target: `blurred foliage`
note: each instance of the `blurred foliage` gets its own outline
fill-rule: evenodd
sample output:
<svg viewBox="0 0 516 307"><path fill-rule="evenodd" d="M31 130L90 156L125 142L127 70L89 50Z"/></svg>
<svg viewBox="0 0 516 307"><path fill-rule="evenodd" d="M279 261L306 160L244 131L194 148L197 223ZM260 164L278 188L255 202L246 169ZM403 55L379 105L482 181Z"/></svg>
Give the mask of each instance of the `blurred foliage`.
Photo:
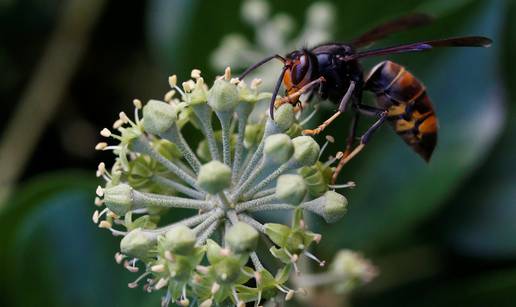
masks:
<svg viewBox="0 0 516 307"><path fill-rule="evenodd" d="M409 1L334 1L337 12L337 39L344 41L380 22L413 11L429 12L439 17L433 26L404 32L377 45L385 45L428 38L479 33L495 39L491 49L444 49L421 54L392 56L393 60L404 65L426 84L440 119L440 140L432 162L427 166L387 127L380 130L366 150L352 162L342 175L341 181L355 180L358 185L350 197L350 210L343 222L327 228L315 224L325 237L318 253L329 259L338 247L361 249L380 266L380 278L351 299L352 304L358 306L513 306L516 281L516 162L516 74L513 57L516 52L516 2L511 0ZM95 184L92 178L95 162L90 156L82 166L91 168L87 174L68 171L34 178L20 186L0 216L0 270L0 306L158 306L158 299L124 287L132 277L116 265L111 257L117 249L116 241L95 229L89 218L94 209L92 197ZM77 116L99 129L116 115L120 105L142 89L149 97L167 86L156 81L174 71L184 78L194 66L200 68L209 80L216 72L209 70L210 55L225 34L240 31L251 37L252 31L238 18L241 2L183 1L151 0L140 6L132 4L126 16L120 4L110 4L95 35L93 44L71 90L73 94L59 116L70 121ZM11 72L2 76L0 87L3 96L15 102L52 24L53 9L60 4L52 0L47 7L29 0L18 3L7 1L0 6L4 36L10 39L0 46L0 64ZM56 156L51 165L56 168L66 164L55 150L50 131L42 145L25 178L31 178L44 168L37 161L45 153ZM289 13L300 26L308 0L271 1L273 11ZM339 136L348 129L349 116L328 129L328 134ZM370 68L378 59L370 59L363 65ZM329 150L340 150L341 140ZM63 127L56 121L54 130ZM73 105L74 98L83 103Z"/></svg>

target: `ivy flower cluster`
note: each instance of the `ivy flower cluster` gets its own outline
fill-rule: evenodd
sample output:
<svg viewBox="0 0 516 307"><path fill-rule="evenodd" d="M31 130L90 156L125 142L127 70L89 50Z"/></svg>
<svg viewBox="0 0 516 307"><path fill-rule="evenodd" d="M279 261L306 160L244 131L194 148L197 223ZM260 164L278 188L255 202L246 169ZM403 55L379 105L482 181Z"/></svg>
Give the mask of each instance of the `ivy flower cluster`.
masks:
<svg viewBox="0 0 516 307"><path fill-rule="evenodd" d="M240 17L242 21L251 27L254 33L254 40L250 41L243 33L232 33L225 36L211 55L211 63L214 68L222 70L227 64L236 69L244 69L273 54L283 54L297 49L301 46L313 46L333 40L336 16L334 5L328 2L318 1L314 2L307 8L303 25L296 25L295 19L288 14L284 13L271 14L270 4L265 0L246 0L242 4ZM260 76L264 81L263 88L272 89L277 78L279 69L277 65L264 65L256 70L251 76Z"/></svg>
<svg viewBox="0 0 516 307"><path fill-rule="evenodd" d="M255 79L249 85L232 77L228 67L223 76L217 77L210 89L205 83L199 70L192 70L191 79L178 86L176 75L169 78L170 89L161 100L150 100L145 105L139 100L134 100L134 118L121 112L112 129L104 129L99 133L110 141L96 144L96 150L112 151L116 157L109 169L104 162L98 165L97 176L105 179L105 185L97 187L95 204L100 208L93 213L93 221L117 236L121 236L120 251L115 256L116 261L139 276L128 287L142 287L148 292L163 291L162 306L174 303L182 306L197 305L204 307L226 304L244 306L248 302L254 302L256 306L267 300L288 300L304 290L299 286L290 287L291 275L301 275L299 261L305 257L325 265L308 250L321 241L322 235L309 230L304 215L309 212L320 216L329 223L339 220L347 210L347 198L333 190L353 185L329 186L331 165L339 156L324 162L319 161L322 150L313 137L301 135L304 122L288 103L277 109L274 122L264 111L255 123L250 120L256 102L270 98L271 94L258 91L261 80ZM337 283L362 278L365 272L371 276L371 264L356 257L356 262L348 261L336 268L347 275L336 282L334 273L330 282ZM290 221L283 223L264 222L266 210L290 216ZM367 269L352 271L348 266L357 267L357 262ZM305 283L313 286L315 277ZM319 285L328 280L319 278Z"/></svg>

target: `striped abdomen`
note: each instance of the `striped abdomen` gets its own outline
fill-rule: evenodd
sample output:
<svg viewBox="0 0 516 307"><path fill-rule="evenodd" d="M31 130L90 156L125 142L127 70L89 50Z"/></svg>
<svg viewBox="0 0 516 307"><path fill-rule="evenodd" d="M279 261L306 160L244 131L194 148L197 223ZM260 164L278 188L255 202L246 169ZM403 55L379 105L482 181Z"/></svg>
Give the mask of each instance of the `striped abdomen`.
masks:
<svg viewBox="0 0 516 307"><path fill-rule="evenodd" d="M401 136L407 144L411 147L427 161L429 161L437 141L437 135L438 125L436 116L431 102L426 92L424 85L402 66L390 61L384 61L373 68L366 80L365 89L374 92L377 98L377 103L379 107L388 111L388 120L394 128L397 134Z"/></svg>

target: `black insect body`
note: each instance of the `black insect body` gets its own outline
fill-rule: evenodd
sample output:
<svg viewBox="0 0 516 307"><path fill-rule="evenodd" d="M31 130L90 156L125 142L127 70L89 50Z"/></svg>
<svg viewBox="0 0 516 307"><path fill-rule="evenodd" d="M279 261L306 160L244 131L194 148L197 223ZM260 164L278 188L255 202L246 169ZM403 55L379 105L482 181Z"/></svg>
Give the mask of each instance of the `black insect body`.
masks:
<svg viewBox="0 0 516 307"><path fill-rule="evenodd" d="M488 47L492 43L489 38L478 36L469 36L425 41L385 48L360 51L356 49L366 46L395 32L417 26L428 24L432 20L429 16L422 14L414 14L388 22L367 32L350 43L326 43L313 48L293 51L286 56L275 55L267 58L247 69L239 79L243 78L251 71L274 58L279 59L284 65L271 99L270 110L271 118L274 118L274 108L286 103L298 104L300 96L305 93L316 93L323 99L327 99L338 104L338 111L314 130L304 130L303 134L313 135L321 132L342 113L348 110L353 112L350 131L347 140L346 149L333 175L334 183L343 166L352 158L361 151L375 131L386 122L390 123L398 135L415 151L427 161L429 161L437 142L438 121L424 85L401 65L390 61L378 63L366 76L359 62L362 58L409 52L419 52L438 47ZM361 115L376 117L376 121L360 138L360 143L353 148L358 120ZM371 91L376 97L376 107L362 104L362 91ZM287 94L280 99L276 99L280 87L283 82Z"/></svg>

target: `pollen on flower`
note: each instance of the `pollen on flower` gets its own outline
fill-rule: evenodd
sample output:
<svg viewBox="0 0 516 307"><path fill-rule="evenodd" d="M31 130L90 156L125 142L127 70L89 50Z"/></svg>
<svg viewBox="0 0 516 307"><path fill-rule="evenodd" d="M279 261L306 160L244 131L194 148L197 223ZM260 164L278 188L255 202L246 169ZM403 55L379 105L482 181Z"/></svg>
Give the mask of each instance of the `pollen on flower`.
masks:
<svg viewBox="0 0 516 307"><path fill-rule="evenodd" d="M99 163L96 174L106 183L97 187L95 203L100 209L93 211L92 221L116 236L121 236L120 251L114 259L132 273L143 272L129 287L143 287L146 292L163 291L163 306L173 302L188 305L194 298L201 306L222 305L232 302L237 305L250 301L261 305L267 298L261 294L274 295L281 292L291 298L294 292L286 283L299 283L303 278L289 279L292 272L300 272L299 257L311 258L319 265L325 263L309 252L323 237L311 231L304 215L313 213L330 222L340 219L346 211L347 201L344 196L329 190L333 161L319 161L322 150L311 136L301 136L306 117L314 115L312 110L297 111L287 104L278 109L274 121L257 105L270 99L270 93L259 92L260 79L252 80L251 89L242 81L231 77L231 71L228 67L211 87L206 84L199 69L192 70L191 79L181 83L185 92L178 87L175 74L169 78L170 89L163 100L151 100L144 105L138 100L134 100L134 120L123 112L119 113L116 136L107 127L101 131L101 136L110 137L110 144L103 142L94 147L98 150L113 150L113 165ZM258 212L273 211L285 217L283 224L271 223ZM264 254L277 259L280 265L268 267L262 263ZM187 216L177 220L177 209L189 210ZM201 139L188 137L188 133L202 135ZM245 289L257 294L251 298ZM176 91L182 94L172 99ZM250 117L253 112L257 113L256 118Z"/></svg>

